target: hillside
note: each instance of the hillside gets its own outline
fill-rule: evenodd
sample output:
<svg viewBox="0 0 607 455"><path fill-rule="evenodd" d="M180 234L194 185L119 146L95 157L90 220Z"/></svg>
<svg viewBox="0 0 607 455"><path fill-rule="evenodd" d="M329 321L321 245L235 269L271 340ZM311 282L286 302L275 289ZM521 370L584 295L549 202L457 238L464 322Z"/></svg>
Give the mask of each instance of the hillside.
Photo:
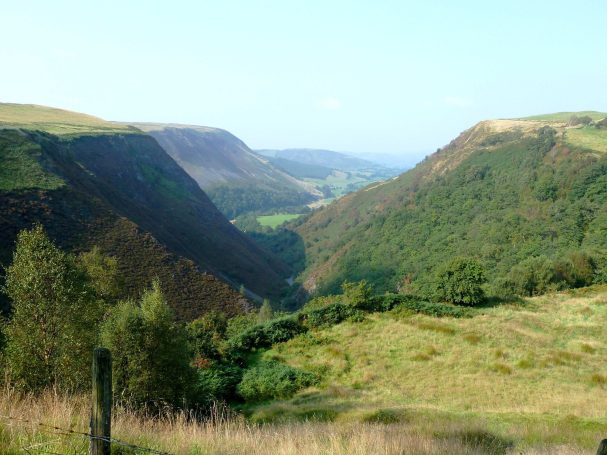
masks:
<svg viewBox="0 0 607 455"><path fill-rule="evenodd" d="M129 296L137 293L157 275L163 281L169 300L181 318L190 318L212 308L221 309L231 313L241 311L246 302L226 282L237 288L241 283L258 295L278 298L286 287L282 276L287 276L288 268L273 256L264 251L232 225L214 206L195 181L189 177L151 137L135 129L118 125L78 114L48 108L2 105L2 128L0 132L0 263L9 264L17 231L40 221L60 246L78 251L98 245L107 253L117 256ZM9 114L14 109L14 120Z"/></svg>
<svg viewBox="0 0 607 455"><path fill-rule="evenodd" d="M473 310L470 317L457 318L422 315L397 307L389 312L368 314L362 322L347 322L311 331L274 346L255 357L255 362L276 361L317 374L321 379L318 385L303 390L288 400L269 401L248 406L245 412L256 421L292 421L304 418L340 422L356 421L398 424L406 428L414 427L423 432L465 427L469 431L484 432L488 442L507 442L518 449L509 453L518 453L538 443L573 445L595 448L607 423L602 404L607 398L607 337L603 328L607 310L607 289L601 287L563 294L554 294L525 300L517 303ZM505 447L488 447L484 453L506 453Z"/></svg>
<svg viewBox="0 0 607 455"><path fill-rule="evenodd" d="M245 212L274 210L288 207L305 205L319 198L322 194L312 185L304 182L275 167L267 159L252 152L245 143L227 131L215 128L181 125L135 123L133 125L153 136L167 152L208 194L220 210L230 218Z"/></svg>
<svg viewBox="0 0 607 455"><path fill-rule="evenodd" d="M487 288L490 293L503 294L517 277L510 272L530 271L539 265L566 263L572 253L581 251L590 255L595 274L605 274L607 245L607 131L601 123L570 125L571 113L538 118L484 121L471 128L411 170L394 179L351 194L291 225L290 229L298 235L305 246L306 270L298 277L308 291L324 293L337 290L343 280L368 279L379 291L405 289L427 293L436 271L449 258L460 255L477 258L486 270L489 281ZM593 113L595 120L604 114Z"/></svg>

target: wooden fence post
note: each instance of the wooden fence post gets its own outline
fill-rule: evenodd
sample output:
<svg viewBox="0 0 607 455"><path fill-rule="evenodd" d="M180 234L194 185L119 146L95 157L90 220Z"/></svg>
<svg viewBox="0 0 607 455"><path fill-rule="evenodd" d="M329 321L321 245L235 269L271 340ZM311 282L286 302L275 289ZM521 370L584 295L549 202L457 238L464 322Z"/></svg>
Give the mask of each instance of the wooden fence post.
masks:
<svg viewBox="0 0 607 455"><path fill-rule="evenodd" d="M96 348L93 355L92 376L92 405L90 429L90 455L110 455L111 451L111 445L110 441L111 433L112 382L111 373L112 375L111 354L107 348Z"/></svg>
<svg viewBox="0 0 607 455"><path fill-rule="evenodd" d="M605 440L602 440L598 448L597 453L596 455L607 455L607 439L603 439Z"/></svg>

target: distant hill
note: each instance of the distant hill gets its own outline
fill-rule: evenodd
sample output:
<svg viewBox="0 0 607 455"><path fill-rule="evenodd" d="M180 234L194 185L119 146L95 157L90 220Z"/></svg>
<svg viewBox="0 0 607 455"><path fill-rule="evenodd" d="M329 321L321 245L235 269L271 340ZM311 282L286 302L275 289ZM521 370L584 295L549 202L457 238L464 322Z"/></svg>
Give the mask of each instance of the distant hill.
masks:
<svg viewBox="0 0 607 455"><path fill-rule="evenodd" d="M88 116L44 107L0 104L0 264L10 263L15 238L19 230L40 221L60 246L77 251L99 245L106 253L117 256L128 294L134 296L155 277L160 277L170 302L181 318L191 318L213 308L233 313L241 311L245 301L226 282L236 288L241 284L260 296L279 298L286 287L283 277L288 275L288 266L260 248L231 224L214 206L196 182L162 149L154 138L133 127L108 122Z"/></svg>
<svg viewBox="0 0 607 455"><path fill-rule="evenodd" d="M285 159L309 165L321 166L327 168L345 171L353 171L377 168L378 167L384 167L372 162L351 156L346 154L329 150L300 148L291 148L293 149L273 150L256 150L257 153L268 157Z"/></svg>
<svg viewBox="0 0 607 455"><path fill-rule="evenodd" d="M225 130L198 126L164 124L134 123L133 125L153 136L167 152L208 194L221 211L231 218L250 211L278 210L285 207L303 205L318 199L323 194L311 184L304 182L276 167L267 159L251 151L244 142Z"/></svg>
<svg viewBox="0 0 607 455"><path fill-rule="evenodd" d="M562 274L570 273L569 253L582 251L591 255L598 273L607 273L607 129L604 121L598 122L606 114L581 112L532 117L525 119L483 121L471 128L409 171L394 179L352 193L292 224L291 228L305 246L304 252L306 267L299 279L309 291L324 293L337 290L343 280L369 280L378 291L402 289L428 293L435 271L451 258L459 255L477 258L486 269L491 292L498 292L513 279L512 270L530 270L550 263ZM573 116L580 118L591 114L591 124L579 123ZM528 262L529 258L537 258L535 265Z"/></svg>
<svg viewBox="0 0 607 455"><path fill-rule="evenodd" d="M391 178L399 173L398 169L389 167L370 161L354 157L343 153L319 149L295 149L274 150L268 149L256 150L256 153L266 157L275 167L279 168L293 176L312 184L323 193L326 198L313 205L320 206L344 195L373 183Z"/></svg>

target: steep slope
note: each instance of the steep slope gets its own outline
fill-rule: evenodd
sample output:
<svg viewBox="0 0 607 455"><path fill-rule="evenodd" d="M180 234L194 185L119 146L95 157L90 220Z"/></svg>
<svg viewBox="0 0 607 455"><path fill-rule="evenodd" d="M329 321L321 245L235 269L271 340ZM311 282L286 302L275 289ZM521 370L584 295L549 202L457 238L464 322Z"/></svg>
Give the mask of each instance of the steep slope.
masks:
<svg viewBox="0 0 607 455"><path fill-rule="evenodd" d="M318 198L322 194L312 186L275 167L265 158L252 152L241 140L228 132L220 129L197 126L135 123L134 125L153 136L159 143L175 160L209 195L213 201L227 216L232 217L244 212L260 210L267 210L306 204Z"/></svg>
<svg viewBox="0 0 607 455"><path fill-rule="evenodd" d="M344 279L368 279L380 290L391 290L411 286L417 291L426 291L434 273L445 261L457 255L477 257L487 269L490 288L499 288L514 266L535 255L557 260L572 250L592 252L596 260L604 262L607 244L607 130L601 124L568 126L570 113L548 118L485 121L464 132L456 139L411 170L394 179L351 194L295 223L292 228L304 241L307 267L299 279L309 291L325 292L336 290ZM594 113L596 121L606 114Z"/></svg>
<svg viewBox="0 0 607 455"><path fill-rule="evenodd" d="M288 275L288 268L231 225L214 206L198 185L167 154L153 138L134 129L97 120L104 129L100 134L98 124L89 132L87 115L79 125L75 113L70 113L69 125L61 124L61 111L50 125L6 121L0 132L0 262L8 264L17 231L39 220L61 246L79 250L99 244L105 251L118 256L129 294L135 293L155 276L159 276L170 290L169 300L182 317L191 317L211 308L223 307L230 312L238 311L244 303L240 295L212 276L200 272L207 271L236 287L242 284L258 295L278 298L286 286L282 276ZM42 128L66 134L56 135L34 130ZM23 128L14 129L15 122Z"/></svg>

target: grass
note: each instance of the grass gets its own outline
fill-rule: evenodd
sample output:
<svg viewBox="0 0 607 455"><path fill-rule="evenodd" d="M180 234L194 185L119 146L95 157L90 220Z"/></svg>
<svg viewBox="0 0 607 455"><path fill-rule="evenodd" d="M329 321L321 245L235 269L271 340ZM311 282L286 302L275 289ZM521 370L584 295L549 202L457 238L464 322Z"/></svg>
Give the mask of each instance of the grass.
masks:
<svg viewBox="0 0 607 455"><path fill-rule="evenodd" d="M562 112L540 115L531 116L519 119L522 120L533 120L555 122L567 122L570 120L571 116L576 115L577 117L590 116L594 121L607 117L607 113L605 113L594 111L581 111L579 112Z"/></svg>
<svg viewBox="0 0 607 455"><path fill-rule="evenodd" d="M0 127L17 127L44 131L58 135L75 135L85 133L125 133L138 131L130 126L109 122L93 116L44 106L25 104L0 103Z"/></svg>
<svg viewBox="0 0 607 455"><path fill-rule="evenodd" d="M298 218L301 214L278 213L280 214L259 216L258 215L257 220L262 226L267 226L273 228L273 229L288 221Z"/></svg>
<svg viewBox="0 0 607 455"><path fill-rule="evenodd" d="M261 421L295 421L306 409L313 410L319 415L330 415L332 422L365 422L365 415L389 409L439 423L445 419L463 426L479 420L492 433L513 438L518 447L530 447L539 442L543 444L572 444L583 449L593 448L605 434L607 426L603 403L607 401L607 334L603 327L607 312L607 287L597 287L584 292L558 294L529 299L517 305L504 305L480 309L474 317L454 319L396 312L369 315L363 323L343 323L333 327L308 333L263 353L259 358L278 358L290 365L320 374L324 380L319 386L302 391L291 400L267 403L244 409L251 419ZM563 434L550 430L554 424L571 428Z"/></svg>
<svg viewBox="0 0 607 455"><path fill-rule="evenodd" d="M200 422L181 412L151 419L119 408L113 412L113 437L134 444L176 454L338 454L502 454L593 454L607 429L604 405L607 395L607 336L602 329L607 312L607 287L598 287L524 300L516 305L504 305L478 309L471 318L440 318L400 311L369 315L362 323L347 322L325 329L312 331L256 355L259 360L275 359L319 373L325 379L319 386L305 389L289 400L244 406L240 415L216 409L211 420ZM65 397L49 391L38 397L22 396L8 387L0 391L0 416L13 416L30 422L0 419L0 453L87 453L87 440L79 435L61 435L35 422L86 432L89 407L87 396Z"/></svg>
<svg viewBox="0 0 607 455"><path fill-rule="evenodd" d="M34 188L46 190L51 190L56 189L64 185L63 180L57 176L43 169L40 161L42 154L40 146L28 141L16 132L7 133L10 138L9 140L6 135L0 135L0 191L9 191Z"/></svg>
<svg viewBox="0 0 607 455"><path fill-rule="evenodd" d="M383 454L441 455L446 453L457 455L559 454L564 455L592 453L579 448L574 442L576 435L585 434L600 436L600 428L572 418L552 421L540 424L524 418L524 424L516 428L505 426L498 428L482 419L471 417L466 421L456 421L451 416L409 412L390 407L362 413L359 422L329 422L329 414L320 415L308 409L306 421L277 424L260 424L248 423L240 416L229 414L216 409L212 418L204 422L197 421L182 413L155 418L144 417L122 409L113 410L112 437L127 443L181 455L215 454L230 455L271 455L306 454L310 455ZM49 391L38 397L21 396L10 389L4 389L0 395L0 451L5 454L31 454L56 453L83 455L88 453L88 438L75 434L65 434L48 426L88 433L89 397L68 397ZM558 435L563 439L571 439L572 443L547 444L537 441L524 445L516 443L540 431L554 438ZM117 454L141 453L113 444L112 453ZM7 415L17 419L8 421Z"/></svg>
<svg viewBox="0 0 607 455"><path fill-rule="evenodd" d="M607 129L599 129L589 126L591 127L571 128L566 131L566 138L565 140L567 144L587 150L596 151L604 153L607 153Z"/></svg>

